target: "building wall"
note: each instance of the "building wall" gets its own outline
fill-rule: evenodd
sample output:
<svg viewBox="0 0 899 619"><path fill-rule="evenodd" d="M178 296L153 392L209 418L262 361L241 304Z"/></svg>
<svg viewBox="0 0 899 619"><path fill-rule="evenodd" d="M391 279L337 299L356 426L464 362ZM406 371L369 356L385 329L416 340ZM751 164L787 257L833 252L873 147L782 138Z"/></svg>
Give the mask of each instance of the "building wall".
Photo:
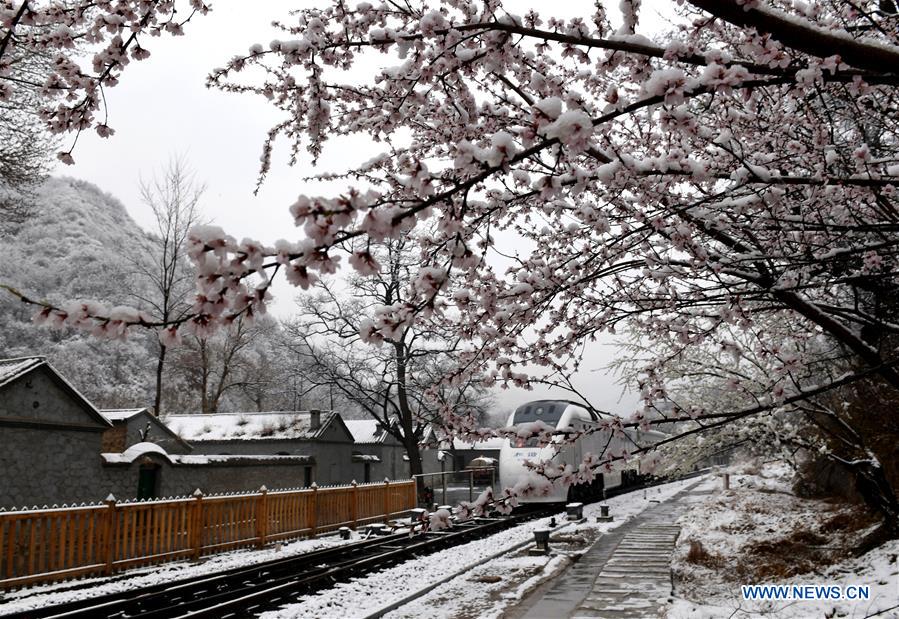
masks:
<svg viewBox="0 0 899 619"><path fill-rule="evenodd" d="M99 455L103 431L109 428L85 403L59 384L51 370L43 365L0 389L0 506L9 507L38 506L97 500L103 498Z"/></svg>
<svg viewBox="0 0 899 619"><path fill-rule="evenodd" d="M0 427L0 506L7 507L39 506L78 502L88 502L102 500L108 492L100 462L100 450L101 432L78 432L53 429Z"/></svg>
<svg viewBox="0 0 899 619"><path fill-rule="evenodd" d="M83 403L74 398L52 378L52 371L45 366L41 366L3 388L0 398L0 418L9 418L56 423L81 424L101 428L110 427L94 419L85 409Z"/></svg>
<svg viewBox="0 0 899 619"><path fill-rule="evenodd" d="M199 488L205 493L254 491L263 485L272 489L304 486L306 465L298 463L221 464L173 464L159 454L145 455L129 465L105 464L100 453L119 453L140 441L138 431L154 423L148 438L170 454L295 455L311 456L314 460L312 478L319 486L364 482L364 464L352 461L354 451L376 455L382 460L371 465L371 480L408 479L408 465L402 458L404 451L401 446L385 444L355 445L341 422L328 423L320 438L313 440L262 440L196 441L193 450L154 425L160 422L147 413L139 414L113 428L91 413L87 404L57 382L50 369L41 367L0 389L0 507L8 508L100 502L111 493L122 501L136 497L141 463L159 465L159 496L185 496Z"/></svg>
<svg viewBox="0 0 899 619"><path fill-rule="evenodd" d="M404 479L409 479L410 473L409 463L404 460L405 448L397 443L361 443L354 446L353 452L364 455L373 455L379 458L380 462L371 463L371 471L370 478L372 482L381 481L386 478L391 480ZM359 462L354 462L352 468L353 479L361 483L364 481L364 469L365 463Z"/></svg>
<svg viewBox="0 0 899 619"><path fill-rule="evenodd" d="M102 433L101 452L108 453L121 453L128 447L127 434L128 427L124 424L118 424Z"/></svg>
<svg viewBox="0 0 899 619"><path fill-rule="evenodd" d="M444 462L438 461L438 454L440 450L436 448L428 448L421 450L423 472L426 474L440 472L444 470L452 470L451 459L447 455Z"/></svg>
<svg viewBox="0 0 899 619"><path fill-rule="evenodd" d="M173 465L159 455L154 454L140 458L129 465L104 465L104 474L111 492L121 500L133 498L137 492L139 472L142 465L152 464L159 467L158 497L188 496L199 488L205 495L220 493L257 491L262 485L271 490L304 487L304 465L300 463L282 463L268 462L256 464L228 464L218 463L187 465Z"/></svg>
<svg viewBox="0 0 899 619"><path fill-rule="evenodd" d="M140 432L146 429L148 422L151 426L146 440L159 445L170 454L181 454L194 453L187 445L165 430L165 426L158 419L146 410L125 420L124 425L126 429L125 448L141 442ZM121 449L116 451L125 451Z"/></svg>
<svg viewBox="0 0 899 619"><path fill-rule="evenodd" d="M207 441L193 441L194 454L249 455L297 455L312 456L316 462L313 468L314 481L319 485L345 484L355 479L361 481L362 466L352 461L354 446L353 442L329 442L318 440L295 439L291 440L273 439L253 440Z"/></svg>

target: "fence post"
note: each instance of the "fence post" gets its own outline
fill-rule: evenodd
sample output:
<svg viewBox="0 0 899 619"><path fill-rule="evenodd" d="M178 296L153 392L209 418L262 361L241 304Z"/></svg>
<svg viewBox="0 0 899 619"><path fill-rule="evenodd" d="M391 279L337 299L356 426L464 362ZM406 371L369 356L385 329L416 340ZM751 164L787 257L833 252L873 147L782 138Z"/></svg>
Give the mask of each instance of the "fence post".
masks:
<svg viewBox="0 0 899 619"><path fill-rule="evenodd" d="M317 494L318 486L314 481L310 487L312 491L311 508L311 521L310 525L311 531L311 537L315 537L317 534Z"/></svg>
<svg viewBox="0 0 899 619"><path fill-rule="evenodd" d="M352 526L353 530L357 529L358 517L358 493L357 484L356 480L352 480L351 484L352 486L352 504L351 508Z"/></svg>
<svg viewBox="0 0 899 619"><path fill-rule="evenodd" d="M265 485L262 485L259 490L260 494L256 502L256 523L257 545L258 549L264 547L268 531L268 521L269 523L267 504L267 489Z"/></svg>
<svg viewBox="0 0 899 619"><path fill-rule="evenodd" d="M106 518L104 525L104 557L105 563L104 574L108 575L112 574L114 561L115 541L117 537L118 527L118 510L116 497L111 493L105 501L107 507Z"/></svg>
<svg viewBox="0 0 899 619"><path fill-rule="evenodd" d="M193 494L195 500L193 504L192 517L191 537L192 557L194 561L198 561L201 553L202 545L203 511L203 493L198 487Z"/></svg>
<svg viewBox="0 0 899 619"><path fill-rule="evenodd" d="M385 485L384 490L384 501L383 499L384 507L384 516L385 524L389 518L390 513L389 508L389 479L385 477L384 482Z"/></svg>

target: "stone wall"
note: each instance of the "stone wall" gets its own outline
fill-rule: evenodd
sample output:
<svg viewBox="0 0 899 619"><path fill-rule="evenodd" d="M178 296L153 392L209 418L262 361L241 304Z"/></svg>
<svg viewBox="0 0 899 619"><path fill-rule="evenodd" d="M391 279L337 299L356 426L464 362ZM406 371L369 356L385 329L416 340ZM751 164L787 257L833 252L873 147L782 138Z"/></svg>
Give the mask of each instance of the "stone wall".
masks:
<svg viewBox="0 0 899 619"><path fill-rule="evenodd" d="M39 506L77 502L89 502L103 499L106 485L100 465L100 451L101 433L29 428L0 427L0 506L7 507Z"/></svg>
<svg viewBox="0 0 899 619"><path fill-rule="evenodd" d="M296 439L292 440L268 439L256 439L258 440L192 441L195 454L230 455L296 455L311 456L315 461L313 476L316 483L323 485L346 484L354 479L361 481L362 464L353 462L352 457L355 448L354 443ZM379 469L377 479L382 479L386 474Z"/></svg>
<svg viewBox="0 0 899 619"><path fill-rule="evenodd" d="M156 417L147 411L128 417L126 421L115 424L122 423L126 429L125 447L116 451L120 452L133 445L145 440L159 445L170 454L184 454L192 452L190 446L180 440ZM140 433L145 430L150 423L150 428L147 438L141 438Z"/></svg>
<svg viewBox="0 0 899 619"><path fill-rule="evenodd" d="M101 451L110 453L117 452L119 453L125 450L127 446L127 427L124 425L116 425L116 426L104 432L102 436L101 447Z"/></svg>
<svg viewBox="0 0 899 619"><path fill-rule="evenodd" d="M0 418L32 421L37 422L100 427L109 427L96 412L90 412L90 405L82 398L72 396L62 382L47 366L41 366L3 388L0 400Z"/></svg>
<svg viewBox="0 0 899 619"><path fill-rule="evenodd" d="M18 378L0 390L0 507L40 506L102 499L103 480L99 456L103 432L111 427L89 403L81 397L45 364Z"/></svg>
<svg viewBox="0 0 899 619"><path fill-rule="evenodd" d="M104 466L103 476L108 484L107 494L111 491L120 501L136 497L140 467L152 464L158 467L159 483L157 495L163 497L188 496L198 489L207 494L256 491L263 485L270 489L294 488L303 487L305 465L298 463L284 463L270 462L231 464L222 463L194 464L171 464L163 457L153 454L126 465L117 464Z"/></svg>

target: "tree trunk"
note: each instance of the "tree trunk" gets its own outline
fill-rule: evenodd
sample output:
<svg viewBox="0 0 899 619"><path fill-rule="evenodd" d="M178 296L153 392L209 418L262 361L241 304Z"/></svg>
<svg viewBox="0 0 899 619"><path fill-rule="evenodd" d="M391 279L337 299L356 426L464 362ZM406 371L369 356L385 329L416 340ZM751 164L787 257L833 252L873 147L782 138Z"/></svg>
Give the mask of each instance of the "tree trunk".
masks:
<svg viewBox="0 0 899 619"><path fill-rule="evenodd" d="M209 366L206 348L206 344L204 340L200 340L201 362L201 409L203 414L211 412L209 409L208 385L209 379Z"/></svg>
<svg viewBox="0 0 899 619"><path fill-rule="evenodd" d="M415 432L413 415L408 400L408 396L406 387L407 373L405 348L402 340L394 343L396 363L397 395L400 412L400 423L403 431L404 443L409 461L411 475L417 475L423 472L421 456Z"/></svg>
<svg viewBox="0 0 899 619"><path fill-rule="evenodd" d="M855 475L857 490L867 505L880 513L883 518L883 523L876 529L865 537L854 549L855 554L862 555L889 540L899 538L899 502L886 476L883 468L876 463L866 461L852 464Z"/></svg>
<svg viewBox="0 0 899 619"><path fill-rule="evenodd" d="M419 475L423 473L423 466L420 448L413 434L405 440L405 447L407 455L409 459L410 476Z"/></svg>
<svg viewBox="0 0 899 619"><path fill-rule="evenodd" d="M156 371L156 387L153 412L157 417L161 415L162 411L162 406L161 402L162 398L161 392L163 379L164 364L167 350L166 346L160 343L160 348Z"/></svg>

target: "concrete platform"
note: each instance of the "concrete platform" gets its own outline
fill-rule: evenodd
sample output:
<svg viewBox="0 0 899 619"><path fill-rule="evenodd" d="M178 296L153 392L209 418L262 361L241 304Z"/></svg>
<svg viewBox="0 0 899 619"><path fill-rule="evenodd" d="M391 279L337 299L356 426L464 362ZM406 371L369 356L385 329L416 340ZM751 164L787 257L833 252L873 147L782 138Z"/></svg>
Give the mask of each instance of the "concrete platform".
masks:
<svg viewBox="0 0 899 619"><path fill-rule="evenodd" d="M557 619L565 617L601 617L607 619L644 619L657 616L658 611L670 595L672 587L670 568L671 555L680 530L674 523L690 506L694 495L708 495L710 491L693 491L702 482L698 481L684 489L667 501L650 506L638 516L604 535L569 569L553 581L539 588L516 608L507 612L505 616L514 619Z"/></svg>

